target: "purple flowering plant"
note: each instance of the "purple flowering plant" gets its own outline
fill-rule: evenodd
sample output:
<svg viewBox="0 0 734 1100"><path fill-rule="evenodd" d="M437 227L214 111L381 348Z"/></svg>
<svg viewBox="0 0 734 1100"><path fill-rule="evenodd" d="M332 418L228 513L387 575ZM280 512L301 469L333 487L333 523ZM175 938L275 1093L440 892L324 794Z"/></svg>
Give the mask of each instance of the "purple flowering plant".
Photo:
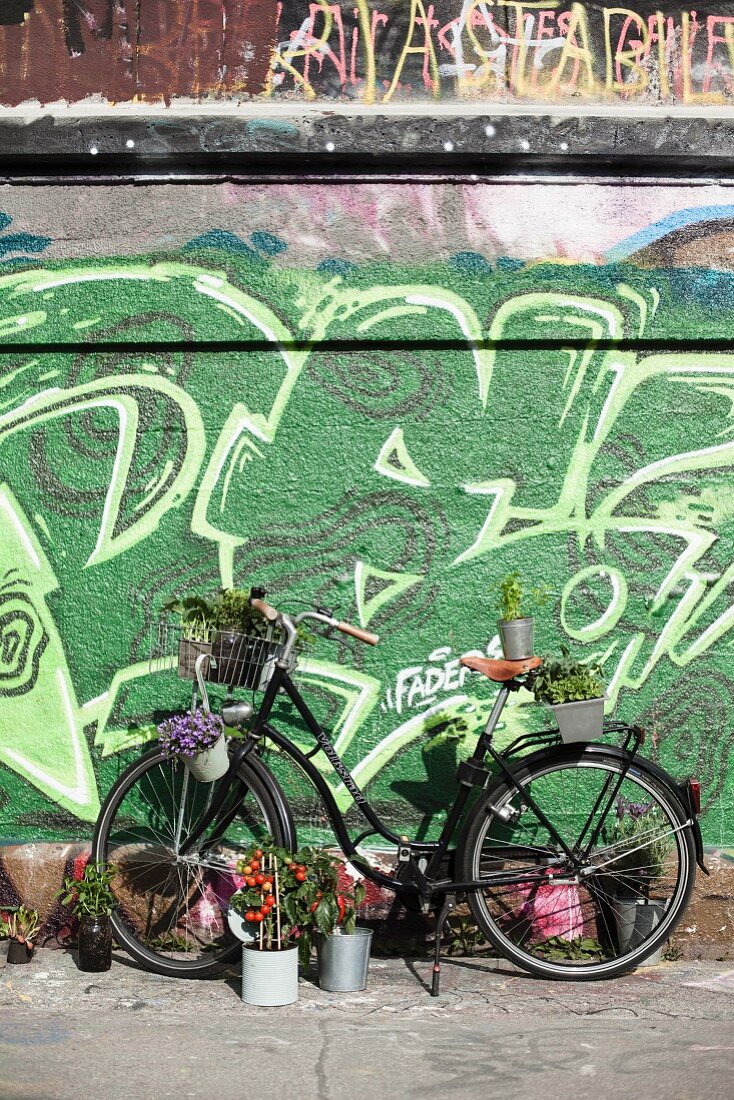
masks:
<svg viewBox="0 0 734 1100"><path fill-rule="evenodd" d="M615 850L611 854L617 857L607 870L624 880L620 885L631 885L635 882L650 882L663 877L674 841L670 824L654 801L648 803L632 801L620 796L615 800L615 812L611 827L607 825L603 830L603 841Z"/></svg>
<svg viewBox="0 0 734 1100"><path fill-rule="evenodd" d="M200 707L192 714L188 712L170 717L159 724L157 728L160 746L167 757L181 757L190 759L212 747L223 733L224 725L222 718Z"/></svg>

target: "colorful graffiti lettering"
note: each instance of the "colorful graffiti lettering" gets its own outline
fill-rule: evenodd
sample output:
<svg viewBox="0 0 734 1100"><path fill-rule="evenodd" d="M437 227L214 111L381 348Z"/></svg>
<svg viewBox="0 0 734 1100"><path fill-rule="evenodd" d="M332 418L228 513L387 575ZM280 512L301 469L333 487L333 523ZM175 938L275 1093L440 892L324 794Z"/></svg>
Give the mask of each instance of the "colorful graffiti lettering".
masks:
<svg viewBox="0 0 734 1100"><path fill-rule="evenodd" d="M149 634L165 601L179 591L266 582L276 604L325 603L384 636L375 653L324 641L298 672L360 785L369 788L397 822L412 811L395 797L427 770L434 778L432 812L440 821L440 790L454 783L448 755L467 752L492 700L491 685L468 677L456 662L460 653L495 651L491 583L511 568L553 589L553 601L537 625L542 649L569 639L581 653L603 660L613 706L650 727L653 752L675 771L701 771L709 805L726 806L730 798L732 577L734 356L694 348L698 333L727 333L734 285L730 274L649 262L663 239L669 259L711 216L707 209L697 224L690 210L677 229L653 228L620 260L600 264L439 261L421 265L346 264L340 274L290 265L283 240L257 229L247 243L230 233L207 231L175 255L75 262L52 259L0 277L0 515L0 751L5 829L14 837L83 835L113 777L154 733L156 713L186 705L186 685L149 661ZM527 697L515 699L500 735L509 738L543 719ZM352 798L335 780L335 796L346 811ZM460 717L461 737L442 735ZM711 837L723 828L715 815L708 818Z"/></svg>
<svg viewBox="0 0 734 1100"><path fill-rule="evenodd" d="M83 6L61 0L46 0L41 4L0 1L0 103L13 105L29 100L74 102L99 94L111 102L149 100L170 102L175 98L232 99L294 97L303 100L357 99L366 104L408 99L507 99L549 101L580 96L592 101L612 100L694 104L731 102L734 86L734 18L725 5L693 9L677 3L652 10L649 5L618 6L554 0L400 0L396 2L305 0L210 0L207 4L158 0L91 0Z"/></svg>

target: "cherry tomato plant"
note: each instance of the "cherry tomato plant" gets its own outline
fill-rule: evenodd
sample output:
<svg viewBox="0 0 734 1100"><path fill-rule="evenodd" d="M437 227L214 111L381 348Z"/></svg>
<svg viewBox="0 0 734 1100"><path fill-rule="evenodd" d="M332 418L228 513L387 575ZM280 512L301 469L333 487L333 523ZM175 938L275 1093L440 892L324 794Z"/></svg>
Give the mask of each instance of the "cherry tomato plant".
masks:
<svg viewBox="0 0 734 1100"><path fill-rule="evenodd" d="M347 934L355 932L357 907L364 901L365 889L360 881L348 887L341 884L344 874L342 861L324 849L304 847L293 853L264 841L260 846L254 844L237 864L237 873L244 878L244 885L230 898L230 905L253 927L261 950L275 950L298 944L301 965L308 966L315 933L332 934L340 925Z"/></svg>

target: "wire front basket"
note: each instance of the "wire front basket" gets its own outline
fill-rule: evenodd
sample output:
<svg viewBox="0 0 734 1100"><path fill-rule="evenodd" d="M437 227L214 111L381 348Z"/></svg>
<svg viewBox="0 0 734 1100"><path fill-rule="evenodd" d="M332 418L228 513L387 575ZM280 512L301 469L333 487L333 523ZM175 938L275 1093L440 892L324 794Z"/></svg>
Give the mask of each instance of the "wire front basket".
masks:
<svg viewBox="0 0 734 1100"><path fill-rule="evenodd" d="M251 690L265 690L271 677L276 659L282 654L284 647L281 638L263 637L222 630L210 631L206 638L189 637L189 632L180 625L162 618L150 628L150 671L176 670L182 679L195 680L197 659L203 655L207 658L202 663L202 674L206 681L232 688L239 687Z"/></svg>

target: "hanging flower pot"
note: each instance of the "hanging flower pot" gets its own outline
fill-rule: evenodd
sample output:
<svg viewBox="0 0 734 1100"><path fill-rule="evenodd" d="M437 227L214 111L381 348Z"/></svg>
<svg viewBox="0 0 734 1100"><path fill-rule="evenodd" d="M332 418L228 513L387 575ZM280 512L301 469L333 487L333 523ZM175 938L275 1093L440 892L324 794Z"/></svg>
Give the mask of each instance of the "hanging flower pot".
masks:
<svg viewBox="0 0 734 1100"><path fill-rule="evenodd" d="M201 707L192 713L172 716L158 726L159 743L166 756L180 758L198 782L212 782L222 777L228 769L229 763L226 740L224 736L224 723L220 717Z"/></svg>

